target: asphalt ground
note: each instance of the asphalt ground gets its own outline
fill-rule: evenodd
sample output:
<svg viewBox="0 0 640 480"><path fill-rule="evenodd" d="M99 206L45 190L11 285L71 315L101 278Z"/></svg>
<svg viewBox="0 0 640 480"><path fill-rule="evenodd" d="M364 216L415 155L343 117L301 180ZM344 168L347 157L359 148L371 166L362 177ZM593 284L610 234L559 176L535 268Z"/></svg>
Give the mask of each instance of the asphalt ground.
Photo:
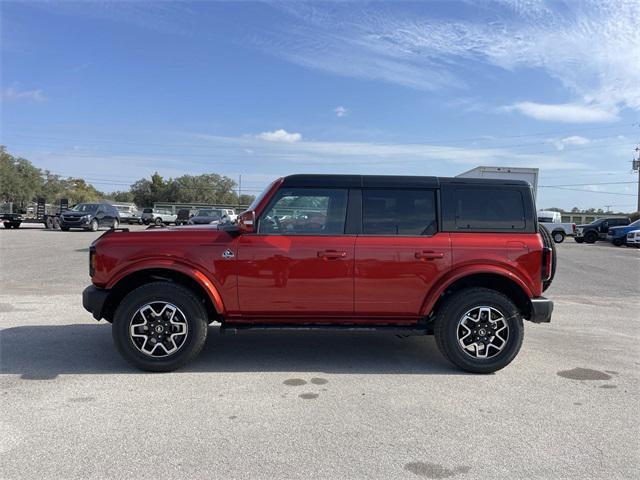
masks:
<svg viewBox="0 0 640 480"><path fill-rule="evenodd" d="M181 371L165 374L140 373L122 360L112 345L110 324L95 321L81 306L80 292L88 283L88 246L100 233L47 231L29 226L16 230L0 230L0 399L0 478L100 478L349 479L432 478L479 479L640 479L640 250L604 244L580 245L569 239L558 247L559 264L556 279L546 295L556 301L552 324L526 324L524 348L511 366L495 374L482 376L459 371L441 357L431 337L401 337L377 333L246 332L221 336L213 326L201 357Z"/></svg>

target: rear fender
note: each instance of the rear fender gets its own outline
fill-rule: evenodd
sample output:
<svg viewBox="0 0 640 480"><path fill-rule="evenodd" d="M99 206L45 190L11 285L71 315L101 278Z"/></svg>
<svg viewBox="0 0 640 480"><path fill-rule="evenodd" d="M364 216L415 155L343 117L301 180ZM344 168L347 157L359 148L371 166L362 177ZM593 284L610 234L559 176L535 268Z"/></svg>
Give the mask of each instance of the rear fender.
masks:
<svg viewBox="0 0 640 480"><path fill-rule="evenodd" d="M507 268L496 265L469 265L454 270L441 278L430 292L426 295L421 312L421 316L425 317L429 315L440 297L451 285L465 277L477 274L490 274L499 275L507 279L512 281L521 288L526 295L530 298L534 297L532 291L526 283L519 277Z"/></svg>

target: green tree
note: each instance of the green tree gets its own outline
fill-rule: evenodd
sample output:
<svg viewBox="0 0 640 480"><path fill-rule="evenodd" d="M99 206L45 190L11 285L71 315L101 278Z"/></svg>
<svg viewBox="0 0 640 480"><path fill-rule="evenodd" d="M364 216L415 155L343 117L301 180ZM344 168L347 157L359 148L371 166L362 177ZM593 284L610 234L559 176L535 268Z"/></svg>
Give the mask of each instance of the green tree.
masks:
<svg viewBox="0 0 640 480"><path fill-rule="evenodd" d="M238 200L238 204L248 206L254 201L255 197L254 195L243 194L239 196Z"/></svg>
<svg viewBox="0 0 640 480"><path fill-rule="evenodd" d="M156 172L151 176L151 180L143 179L136 181L131 187L130 192L133 197L133 201L139 206L143 207L148 206L152 206L154 202L163 201L167 201L167 185L162 176Z"/></svg>
<svg viewBox="0 0 640 480"><path fill-rule="evenodd" d="M5 202L12 202L22 206L26 203L32 201L41 189L43 184L42 173L39 169L35 167L27 160L23 158L16 158L7 152L5 146L0 146L0 192L1 200Z"/></svg>

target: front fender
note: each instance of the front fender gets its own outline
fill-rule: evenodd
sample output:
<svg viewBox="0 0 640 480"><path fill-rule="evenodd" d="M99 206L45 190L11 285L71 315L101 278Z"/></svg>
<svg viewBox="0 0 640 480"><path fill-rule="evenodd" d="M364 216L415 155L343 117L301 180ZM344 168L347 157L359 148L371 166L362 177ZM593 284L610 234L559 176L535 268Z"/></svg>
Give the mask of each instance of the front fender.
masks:
<svg viewBox="0 0 640 480"><path fill-rule="evenodd" d="M486 265L469 265L455 269L444 276L440 280L426 295L421 312L421 316L425 317L429 315L440 296L454 283L462 278L477 274L490 274L499 275L512 281L520 287L530 299L534 296L532 291L526 283L509 269L498 265Z"/></svg>
<svg viewBox="0 0 640 480"><path fill-rule="evenodd" d="M226 312L224 306L219 290L203 272L193 265L173 259L160 258L154 259L146 259L128 265L112 277L104 288L111 289L127 276L146 270L154 269L171 270L186 275L191 278L199 284L207 294L215 307L217 312L222 315Z"/></svg>

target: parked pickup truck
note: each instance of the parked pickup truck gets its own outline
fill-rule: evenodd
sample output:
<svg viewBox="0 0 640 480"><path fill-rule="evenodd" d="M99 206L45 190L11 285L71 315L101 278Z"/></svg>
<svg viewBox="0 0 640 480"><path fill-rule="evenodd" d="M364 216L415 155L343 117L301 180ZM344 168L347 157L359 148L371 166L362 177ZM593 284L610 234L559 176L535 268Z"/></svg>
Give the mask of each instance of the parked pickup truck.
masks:
<svg viewBox="0 0 640 480"><path fill-rule="evenodd" d="M550 233L555 243L562 243L566 236L571 236L575 235L576 227L576 223L561 223L561 213L554 211L546 211L542 210L537 212L539 224L545 227Z"/></svg>
<svg viewBox="0 0 640 480"><path fill-rule="evenodd" d="M607 233L607 241L610 241L613 245L617 246L621 246L627 244L627 234L632 231L640 229L640 220L636 220L636 221L626 226L610 227Z"/></svg>
<svg viewBox="0 0 640 480"><path fill-rule="evenodd" d="M598 219L589 224L579 225L576 228L576 234L574 240L578 243L594 243L599 240L605 240L610 227L625 226L631 223L629 218L615 218L604 218Z"/></svg>
<svg viewBox="0 0 640 480"><path fill-rule="evenodd" d="M524 332L523 321L550 322L554 303L541 295L551 283L555 269L555 248L549 233L538 225L531 186L524 181L450 178L341 175L293 175L276 180L239 217L237 225L178 227L131 232L119 230L105 233L92 244L89 255L91 285L83 291L83 306L96 319L111 321L115 346L127 361L144 370L169 372L196 358L205 343L211 322L220 322L222 332L249 329L298 329L377 330L408 334L433 334L443 355L463 370L482 373L493 372L510 364L522 346Z"/></svg>

